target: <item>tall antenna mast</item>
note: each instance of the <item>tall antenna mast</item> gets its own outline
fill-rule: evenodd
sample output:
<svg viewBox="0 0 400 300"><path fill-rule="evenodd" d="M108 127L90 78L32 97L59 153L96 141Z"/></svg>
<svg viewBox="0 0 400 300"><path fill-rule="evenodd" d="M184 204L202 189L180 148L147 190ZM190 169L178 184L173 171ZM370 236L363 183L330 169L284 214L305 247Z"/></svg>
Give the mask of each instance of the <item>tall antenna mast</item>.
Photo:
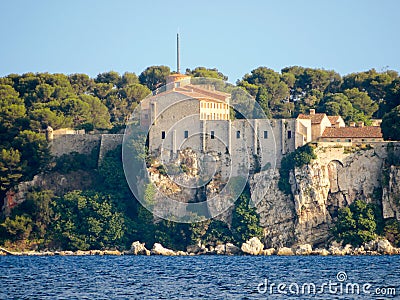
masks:
<svg viewBox="0 0 400 300"><path fill-rule="evenodd" d="M180 74L180 56L179 41L179 33L177 33L177 73Z"/></svg>

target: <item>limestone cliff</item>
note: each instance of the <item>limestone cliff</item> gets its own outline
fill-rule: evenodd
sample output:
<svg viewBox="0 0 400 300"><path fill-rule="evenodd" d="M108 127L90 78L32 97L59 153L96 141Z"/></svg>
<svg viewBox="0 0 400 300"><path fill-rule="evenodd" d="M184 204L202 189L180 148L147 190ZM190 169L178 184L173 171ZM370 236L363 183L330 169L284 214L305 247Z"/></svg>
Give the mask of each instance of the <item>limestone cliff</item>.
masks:
<svg viewBox="0 0 400 300"><path fill-rule="evenodd" d="M400 167L390 167L389 182L383 181L387 156L386 145L382 143L374 146L361 148L340 146L326 147L319 146L315 151L318 157L309 164L299 168L295 168L290 177L292 195L286 195L278 190L277 184L279 179L277 172L269 170L254 175L250 181L253 202L257 204L257 210L260 215L261 224L265 229L265 242L267 247L277 247L308 243L314 245L320 245L326 243L329 238L329 230L339 208L350 204L357 199L362 199L368 202L374 202L383 206L384 217L399 217L400 207L399 203L400 195Z"/></svg>
<svg viewBox="0 0 400 300"><path fill-rule="evenodd" d="M314 150L318 158L303 167L291 170L289 182L292 192L288 195L278 189L279 173L277 169L270 169L252 174L249 180L252 200L260 216L260 223L264 228L265 246L277 248L302 244L310 244L314 246L327 246L330 237L329 231L340 207L347 206L357 199L373 202L381 206L384 218L400 218L400 144L396 143L389 148L387 143L377 143L372 146L320 145ZM151 180L155 182L158 192L167 195L178 202L200 202L211 199L225 188L228 179L227 174L230 167L229 161L224 154L212 153L200 158L188 148L179 154L174 161L165 166L155 159L148 168ZM89 189L94 184L89 172L80 171L67 174L54 173L36 176L31 182L22 183L8 193L4 208L9 209L25 200L26 193L35 186L53 190L59 195L74 189ZM225 211L215 203L211 202L207 208L211 214L215 211ZM230 222L231 209L227 209L224 213L218 216L219 219ZM189 212L177 210L176 214L184 214ZM166 210L161 206L155 209L161 211ZM138 189L146 187L143 183Z"/></svg>
<svg viewBox="0 0 400 300"><path fill-rule="evenodd" d="M400 221L400 166L391 166L388 171L389 174L384 177L388 179L387 186L386 184L383 188L382 204L383 212L383 218L395 218Z"/></svg>
<svg viewBox="0 0 400 300"><path fill-rule="evenodd" d="M7 192L2 210L7 215L10 213L11 209L15 207L26 200L27 193L37 188L52 190L56 196L60 196L70 191L82 189L89 189L93 186L94 182L91 172L79 170L77 171L72 171L66 174L55 172L42 173L37 175L30 181L22 182L12 189Z"/></svg>

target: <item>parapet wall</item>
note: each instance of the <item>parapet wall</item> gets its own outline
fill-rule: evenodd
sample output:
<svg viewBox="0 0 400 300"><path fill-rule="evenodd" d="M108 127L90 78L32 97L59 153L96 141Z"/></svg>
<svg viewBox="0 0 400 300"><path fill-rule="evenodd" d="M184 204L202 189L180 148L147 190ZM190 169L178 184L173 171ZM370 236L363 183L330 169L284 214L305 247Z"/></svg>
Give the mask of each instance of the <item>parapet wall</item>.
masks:
<svg viewBox="0 0 400 300"><path fill-rule="evenodd" d="M104 157L107 152L113 150L118 146L122 144L124 134L102 134L101 136L99 154L98 162L100 164Z"/></svg>
<svg viewBox="0 0 400 300"><path fill-rule="evenodd" d="M51 155L58 157L64 154L68 154L73 152L77 152L81 154L90 154L95 147L100 147L101 135L79 134L67 134L63 135L55 135L53 139L50 143L51 147Z"/></svg>
<svg viewBox="0 0 400 300"><path fill-rule="evenodd" d="M98 161L101 162L107 152L116 148L117 146L122 144L123 138L123 134L66 134L64 135L55 135L53 140L50 142L51 148L51 154L56 157L62 156L64 154L69 154L75 152L82 154L91 154L94 149L98 147Z"/></svg>

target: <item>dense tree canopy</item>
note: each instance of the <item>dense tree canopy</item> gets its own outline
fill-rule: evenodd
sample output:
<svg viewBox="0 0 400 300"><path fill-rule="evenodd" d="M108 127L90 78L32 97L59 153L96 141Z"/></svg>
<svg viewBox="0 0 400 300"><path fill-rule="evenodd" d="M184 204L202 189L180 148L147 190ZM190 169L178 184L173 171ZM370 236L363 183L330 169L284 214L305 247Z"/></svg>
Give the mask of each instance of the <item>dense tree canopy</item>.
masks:
<svg viewBox="0 0 400 300"><path fill-rule="evenodd" d="M145 69L139 76L139 80L141 84L145 85L152 91L166 84L166 79L169 74L170 76L170 68L166 66L152 66Z"/></svg>
<svg viewBox="0 0 400 300"><path fill-rule="evenodd" d="M242 87L248 91L252 96L256 97L257 102L259 102L260 106L264 109L267 116L272 112L272 116L277 117L290 117L292 110L289 100L289 88L281 75L271 69L264 67L260 67L251 71L251 74L246 74L243 79L237 82L237 85Z"/></svg>
<svg viewBox="0 0 400 300"><path fill-rule="evenodd" d="M380 221L377 205L369 204L361 200L357 200L350 205L339 209L337 221L332 229L332 232L335 238L339 241L343 241L344 244L350 244L354 246L359 246L374 239L377 235L381 219Z"/></svg>
<svg viewBox="0 0 400 300"><path fill-rule="evenodd" d="M384 115L381 126L384 139L387 140L399 141L400 139L400 104L388 113Z"/></svg>
<svg viewBox="0 0 400 300"><path fill-rule="evenodd" d="M220 79L225 81L229 80L227 79L229 78L222 73L217 70L219 69L213 68L211 69L203 67L196 67L194 70L186 69L186 74L195 77L203 77Z"/></svg>

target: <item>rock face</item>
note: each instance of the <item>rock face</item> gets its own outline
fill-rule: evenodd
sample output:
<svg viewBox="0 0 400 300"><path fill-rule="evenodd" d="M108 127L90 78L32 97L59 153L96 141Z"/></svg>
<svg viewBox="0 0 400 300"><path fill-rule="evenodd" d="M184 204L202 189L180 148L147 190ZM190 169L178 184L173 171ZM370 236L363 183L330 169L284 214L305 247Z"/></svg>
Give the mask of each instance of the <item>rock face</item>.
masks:
<svg viewBox="0 0 400 300"><path fill-rule="evenodd" d="M254 174L250 181L251 194L252 202L256 205L257 211L260 217L260 225L264 227L265 243L268 247L273 247L277 248L283 245L288 246L292 244L294 240L295 218L295 207L294 203L289 196L280 191L278 187L279 174L278 170L271 169L266 171Z"/></svg>
<svg viewBox="0 0 400 300"><path fill-rule="evenodd" d="M241 248L242 252L247 254L254 255L260 255L264 247L263 243L256 237L254 237L242 244Z"/></svg>
<svg viewBox="0 0 400 300"><path fill-rule="evenodd" d="M388 176L386 173L386 177L388 180L388 184L383 187L382 205L383 211L383 218L395 218L400 221L400 166L391 166L388 172Z"/></svg>
<svg viewBox="0 0 400 300"><path fill-rule="evenodd" d="M240 248L236 246L231 243L227 243L225 246L225 254L228 255L236 255L241 253L241 249Z"/></svg>
<svg viewBox="0 0 400 300"><path fill-rule="evenodd" d="M66 174L62 174L55 172L35 175L31 181L22 182L12 189L7 192L2 209L5 215L9 215L12 209L26 200L26 195L34 188L39 187L43 189L49 189L59 196L74 190L86 189L90 189L93 183L91 173L80 170L78 171L73 171Z"/></svg>
<svg viewBox="0 0 400 300"><path fill-rule="evenodd" d="M278 189L279 170L267 170L253 175L250 180L252 199L260 216L260 224L264 227L265 241L265 246L277 248L286 247L298 244L326 247L329 234L329 229L337 216L338 209L349 205L357 199L364 200L369 203L374 202L383 204L385 218L392 217L400 218L400 167L390 167L387 184L382 179L387 156L387 143L378 143L373 146L362 148L338 146L324 147L318 146L315 151L318 157L309 164L297 169L290 173L291 195L286 195Z"/></svg>

